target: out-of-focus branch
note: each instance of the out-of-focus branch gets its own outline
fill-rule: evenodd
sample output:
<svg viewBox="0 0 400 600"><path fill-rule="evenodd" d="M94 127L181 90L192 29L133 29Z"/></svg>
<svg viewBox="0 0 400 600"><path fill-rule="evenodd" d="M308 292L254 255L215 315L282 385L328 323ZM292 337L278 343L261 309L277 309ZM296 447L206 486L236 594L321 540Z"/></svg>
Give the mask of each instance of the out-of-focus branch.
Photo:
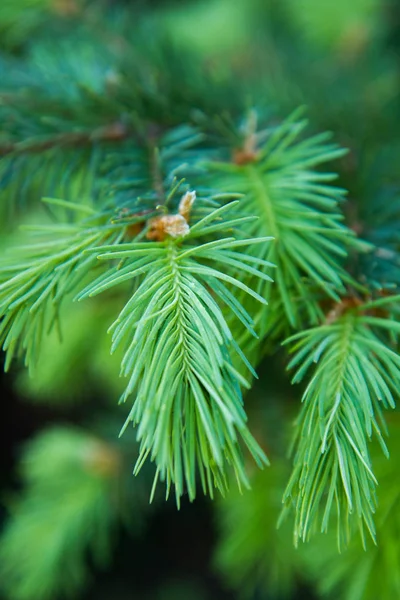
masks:
<svg viewBox="0 0 400 600"><path fill-rule="evenodd" d="M58 146L78 147L92 144L98 142L112 142L125 140L131 136L132 132L127 126L120 122L116 122L102 127L100 127L92 131L72 132L67 132L59 134L42 139L26 142L8 142L4 144L0 144L0 157L10 154L39 153Z"/></svg>

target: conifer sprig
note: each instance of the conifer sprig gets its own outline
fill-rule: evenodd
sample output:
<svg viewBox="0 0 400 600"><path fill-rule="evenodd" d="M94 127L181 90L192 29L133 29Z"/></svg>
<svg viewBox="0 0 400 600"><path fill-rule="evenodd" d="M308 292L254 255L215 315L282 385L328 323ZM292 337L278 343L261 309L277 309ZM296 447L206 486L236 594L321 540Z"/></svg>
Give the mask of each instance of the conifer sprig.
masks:
<svg viewBox="0 0 400 600"><path fill-rule="evenodd" d="M245 153L234 153L232 162L211 162L206 164L216 186L222 190L232 189L244 195L242 209L244 214L256 214L260 216L258 220L250 223L247 230L251 236L270 235L275 238L275 243L266 248L266 254L262 256L276 265L276 286L265 290L269 301L275 308L262 317L261 328L265 332L273 326L282 325L282 319L295 328L305 323L319 323L322 315L320 303L322 297L338 300L350 278L343 265L348 250L355 242L353 233L342 222L344 218L340 206L345 196L345 190L330 184L336 177L335 173L318 171L319 167L328 161L341 157L346 152L335 144L327 142L331 136L327 133L304 139L299 138L307 125L306 119L299 120L297 110L283 123L265 131L255 134L251 132L252 148L248 148L248 139L243 142Z"/></svg>
<svg viewBox="0 0 400 600"><path fill-rule="evenodd" d="M398 296L351 306L344 305L334 321L294 335L286 343L292 344L293 357L289 365L289 369L297 368L293 382L301 382L314 363L313 373L303 396L303 406L296 425L294 467L284 498L288 506L295 504L295 541L308 539L313 529L327 530L332 513L336 514L338 526L338 543L347 542L355 524L359 529L364 542L365 528L375 540L374 514L376 506L376 478L373 472L368 444L372 437L377 438L385 454L389 454L383 439L385 426L382 414L382 408L394 408L400 374L400 355L389 346L389 332L400 332L400 325L389 316L382 318L376 314L377 308L398 304Z"/></svg>
<svg viewBox="0 0 400 600"><path fill-rule="evenodd" d="M89 217L78 223L51 224L31 227L36 242L14 248L0 266L0 343L7 354L5 368L8 368L13 358L24 356L26 365L33 366L39 355L42 338L58 321L61 302L70 294L84 285L86 278L98 264L94 256L84 252L89 248L98 245L102 242L116 243L121 237L123 227L109 224L107 215L96 214L91 208L49 199L48 203L60 205L77 213L90 213Z"/></svg>
<svg viewBox="0 0 400 600"><path fill-rule="evenodd" d="M240 318L240 325L255 335L252 318L235 299L234 290L239 289L264 304L266 300L242 282L243 275L249 274L270 281L270 277L256 268L267 263L240 251L254 244L268 244L271 238L237 239L222 235L248 222L248 218L229 218L230 213L236 209L238 202L234 201L210 213L192 226L186 235L168 236L162 241L131 242L114 246L105 246L94 249L99 259L118 262L78 295L80 299L98 294L127 280L135 281L135 291L112 326L113 350L122 343L125 350L120 373L129 380L121 401L125 401L136 391L134 403L125 426L131 421L137 426L141 450L135 469L137 473L147 456L157 464L157 476L166 481L167 491L174 483L178 503L180 496L187 490L191 500L196 496L196 470L200 473L203 490L212 494L214 486L223 491L227 488L225 464L232 465L239 483L248 485L239 444L241 438L259 465L266 464L266 457L247 429L241 386L248 387L246 380L233 366L232 355L237 352L250 371L255 374L235 340L235 333L230 330L221 309L223 303Z"/></svg>
<svg viewBox="0 0 400 600"><path fill-rule="evenodd" d="M400 577L394 566L399 563L400 555L398 540L398 533L400 525L400 496L398 485L399 422L397 413L390 418L388 425L391 447L391 456L389 461L382 455L375 455L373 447L375 469L379 480L379 502L375 518L376 526L376 545L370 543L365 552L356 539L352 540L348 548L343 553L338 553L334 533L314 538L313 543L302 547L305 558L304 568L316 583L317 590L324 596L339 597L345 600L372 600L378 597L387 600L398 597L400 593Z"/></svg>

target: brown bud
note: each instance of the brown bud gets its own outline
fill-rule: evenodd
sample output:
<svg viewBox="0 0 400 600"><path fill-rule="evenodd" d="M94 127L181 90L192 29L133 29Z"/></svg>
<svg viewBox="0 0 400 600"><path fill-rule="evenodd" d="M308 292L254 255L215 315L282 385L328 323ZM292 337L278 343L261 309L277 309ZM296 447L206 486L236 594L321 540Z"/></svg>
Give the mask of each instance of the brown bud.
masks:
<svg viewBox="0 0 400 600"><path fill-rule="evenodd" d="M257 143L255 133L250 133L247 137L242 148L236 149L233 152L233 160L236 164L240 166L248 164L256 161L258 157L258 153L256 147Z"/></svg>
<svg viewBox="0 0 400 600"><path fill-rule="evenodd" d="M168 235L175 238L187 235L189 231L189 227L185 218L181 215L164 215L166 216L157 217L149 221L149 229L146 236L148 240L163 241Z"/></svg>
<svg viewBox="0 0 400 600"><path fill-rule="evenodd" d="M188 222L189 222L191 210L194 203L196 199L196 191L187 191L182 198L179 205L179 214Z"/></svg>
<svg viewBox="0 0 400 600"><path fill-rule="evenodd" d="M352 309L362 305L362 301L355 297L349 297L343 299L339 302L335 304L328 314L327 313L325 324L329 325L333 323L348 311Z"/></svg>

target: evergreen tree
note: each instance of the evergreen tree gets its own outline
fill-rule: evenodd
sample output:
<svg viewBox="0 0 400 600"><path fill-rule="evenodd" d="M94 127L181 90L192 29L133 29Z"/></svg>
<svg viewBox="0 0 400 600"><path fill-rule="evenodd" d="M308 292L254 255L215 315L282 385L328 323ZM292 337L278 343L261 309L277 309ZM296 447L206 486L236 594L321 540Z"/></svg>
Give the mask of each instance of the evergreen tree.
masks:
<svg viewBox="0 0 400 600"><path fill-rule="evenodd" d="M0 263L0 338L6 370L24 399L79 413L78 423L45 427L23 449L19 470L22 487L7 503L9 515L0 539L0 582L7 599L50 600L68 595L74 598L85 589L89 569L111 564L117 529L144 520L154 504L195 502L204 495L212 499L220 534L215 554L215 570L240 598L292 597L300 582L313 588L317 597L388 600L400 596L400 488L396 476L400 454L396 406L400 380L400 199L398 187L399 14L384 0L326 3L315 0L214 0L180 3L67 0L3 0L0 7L0 217L2 255ZM175 598L192 594L185 589L170 592Z"/></svg>

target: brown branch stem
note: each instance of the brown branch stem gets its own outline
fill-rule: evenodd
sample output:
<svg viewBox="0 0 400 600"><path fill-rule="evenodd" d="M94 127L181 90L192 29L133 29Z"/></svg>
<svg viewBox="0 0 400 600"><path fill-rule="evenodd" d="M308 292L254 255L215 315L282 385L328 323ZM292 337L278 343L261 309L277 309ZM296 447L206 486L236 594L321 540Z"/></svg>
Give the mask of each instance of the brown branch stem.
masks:
<svg viewBox="0 0 400 600"><path fill-rule="evenodd" d="M125 140L132 135L132 131L121 122L117 122L95 129L94 131L68 132L62 133L43 139L27 142L9 142L4 144L0 144L0 157L10 154L39 153L55 147L80 147L93 144L97 142L112 142Z"/></svg>

